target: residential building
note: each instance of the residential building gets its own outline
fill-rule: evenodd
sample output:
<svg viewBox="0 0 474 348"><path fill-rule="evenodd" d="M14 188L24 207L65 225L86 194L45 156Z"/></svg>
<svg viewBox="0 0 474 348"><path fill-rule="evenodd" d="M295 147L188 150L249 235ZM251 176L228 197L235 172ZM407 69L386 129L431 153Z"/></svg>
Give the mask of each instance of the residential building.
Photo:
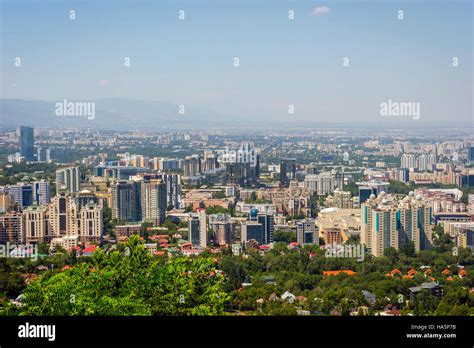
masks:
<svg viewBox="0 0 474 348"><path fill-rule="evenodd" d="M398 249L409 241L413 242L417 252L421 250L429 249L431 245L433 222L431 207L419 196L415 197L413 191L400 202L395 197L387 195L383 192L377 197L371 195L369 199L362 204L362 213L363 217L361 233L361 241L369 250L374 256L381 256L386 248L391 247Z"/></svg>
<svg viewBox="0 0 474 348"><path fill-rule="evenodd" d="M156 177L164 181L166 185L167 207L171 207L174 209L180 208L181 200L181 177L179 174L163 173L158 173Z"/></svg>
<svg viewBox="0 0 474 348"><path fill-rule="evenodd" d="M117 221L134 222L142 221L141 210L140 188L138 182L118 181L112 185L112 218L119 220Z"/></svg>
<svg viewBox="0 0 474 348"><path fill-rule="evenodd" d="M96 204L92 203L88 203L79 210L77 221L77 230L79 237L79 241L88 243L93 242L98 242L103 234L104 230L103 221L103 209Z"/></svg>
<svg viewBox="0 0 474 348"><path fill-rule="evenodd" d="M334 171L330 172L323 172L319 174L312 175L306 175L304 181L304 185L311 193L315 193L319 196L324 196L330 194L334 192L337 187L342 191L343 185L343 174L338 171Z"/></svg>
<svg viewBox="0 0 474 348"><path fill-rule="evenodd" d="M194 246L198 246L204 248L207 246L208 237L207 236L207 232L206 213L204 209L200 209L197 213L192 215L189 221L188 228L188 235L189 240Z"/></svg>
<svg viewBox="0 0 474 348"><path fill-rule="evenodd" d="M192 155L190 156L186 156L184 160L184 176L188 177L195 176L200 173L202 172L201 160L199 156L200 155Z"/></svg>
<svg viewBox="0 0 474 348"><path fill-rule="evenodd" d="M14 244L23 244L25 241L23 230L23 221L21 212L12 211L0 215L0 243L4 243L8 242Z"/></svg>
<svg viewBox="0 0 474 348"><path fill-rule="evenodd" d="M6 213L6 212L11 210L13 204L12 199L12 197L6 187L2 187L4 188L0 188L0 214Z"/></svg>
<svg viewBox="0 0 474 348"><path fill-rule="evenodd" d="M73 193L80 191L80 170L78 166L72 166L56 170L56 188L57 192L65 190L66 191Z"/></svg>
<svg viewBox="0 0 474 348"><path fill-rule="evenodd" d="M413 154L408 154L404 153L401 157L401 164L400 168L406 168L412 171L416 168L416 156Z"/></svg>
<svg viewBox="0 0 474 348"><path fill-rule="evenodd" d="M55 238L72 235L77 236L77 223L76 225L77 208L71 196L68 192L61 192L51 199L51 203L48 207L48 212L51 231L50 235Z"/></svg>
<svg viewBox="0 0 474 348"><path fill-rule="evenodd" d="M230 244L234 242L234 225L231 218L230 214L213 214L209 216L209 227L213 237L214 245L222 246Z"/></svg>
<svg viewBox="0 0 474 348"><path fill-rule="evenodd" d="M25 237L27 243L38 243L49 242L52 236L52 232L50 228L48 210L47 206L40 206L34 205L30 206L23 210L22 214L23 218L23 225Z"/></svg>
<svg viewBox="0 0 474 348"><path fill-rule="evenodd" d="M166 183L159 179L148 179L138 181L140 188L141 209L142 211L141 216L143 221L151 222L155 225L160 225L165 221L166 215L167 204Z"/></svg>

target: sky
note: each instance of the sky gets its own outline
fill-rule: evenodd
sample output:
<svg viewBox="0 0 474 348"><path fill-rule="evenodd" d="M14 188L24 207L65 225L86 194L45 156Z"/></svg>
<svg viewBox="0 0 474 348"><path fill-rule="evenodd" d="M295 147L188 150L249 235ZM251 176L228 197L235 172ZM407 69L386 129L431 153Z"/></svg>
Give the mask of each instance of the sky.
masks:
<svg viewBox="0 0 474 348"><path fill-rule="evenodd" d="M50 1L1 0L1 84L0 97L51 101L74 100L93 100L101 98L126 98L142 100L156 100L179 105L190 105L214 112L222 117L319 123L336 122L352 122L381 123L395 120L394 116L381 116L381 103L389 101L419 103L421 116L417 121L409 115L402 119L415 125L419 122L468 124L473 125L473 6L470 0L430 1L301 1L237 0L221 1ZM179 20L179 10L185 10L185 20ZM15 66L16 57L21 57L21 66ZM130 60L130 67L123 66L127 56ZM294 10L294 19L288 19L290 10ZM458 61L458 67L452 66L454 56ZM70 10L75 11L75 19L70 19ZM403 19L399 19L399 10L403 10ZM350 66L342 66L346 57ZM241 64L234 66L236 56ZM295 113L289 112L291 104Z"/></svg>

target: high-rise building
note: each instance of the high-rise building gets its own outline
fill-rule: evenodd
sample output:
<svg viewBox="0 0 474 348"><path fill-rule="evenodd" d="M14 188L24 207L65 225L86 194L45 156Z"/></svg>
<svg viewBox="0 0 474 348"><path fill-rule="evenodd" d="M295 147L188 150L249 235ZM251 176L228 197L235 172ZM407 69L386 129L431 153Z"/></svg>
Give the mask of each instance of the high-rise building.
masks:
<svg viewBox="0 0 474 348"><path fill-rule="evenodd" d="M69 167L56 170L56 186L57 192L65 190L71 193L74 193L80 191L80 170L78 166Z"/></svg>
<svg viewBox="0 0 474 348"><path fill-rule="evenodd" d="M39 206L35 205L27 208L23 211L23 225L25 234L26 242L29 243L38 243L49 242L51 239L50 223L49 222L48 208L45 206Z"/></svg>
<svg viewBox="0 0 474 348"><path fill-rule="evenodd" d="M3 243L9 242L15 244L22 244L25 240L23 232L23 221L21 212L12 211L0 215L0 242Z"/></svg>
<svg viewBox="0 0 474 348"><path fill-rule="evenodd" d="M398 249L404 245L409 241L413 241L416 252L430 248L432 233L432 214L431 207L422 200L420 196L415 197L412 191L407 198L406 196L402 201L397 201L394 197L388 196L382 193L377 197L372 194L368 200L362 204L362 218L361 241L369 250L374 256L381 256L386 248L391 247Z"/></svg>
<svg viewBox="0 0 474 348"><path fill-rule="evenodd" d="M259 213L257 216L257 220L262 226L264 234L264 242L265 244L272 243L274 240L274 216L272 215L265 214Z"/></svg>
<svg viewBox="0 0 474 348"><path fill-rule="evenodd" d="M24 208L29 206L33 204L33 185L28 183L20 182L15 185L11 185L8 190L12 198L12 203L20 208Z"/></svg>
<svg viewBox="0 0 474 348"><path fill-rule="evenodd" d="M194 246L198 246L204 248L207 246L207 232L206 213L204 209L200 209L197 213L192 215L189 222L188 229L188 236L189 240Z"/></svg>
<svg viewBox="0 0 474 348"><path fill-rule="evenodd" d="M79 211L77 222L77 230L80 242L98 242L100 239L104 231L103 220L103 209L96 204L90 203L82 207Z"/></svg>
<svg viewBox="0 0 474 348"><path fill-rule="evenodd" d="M34 153L34 132L33 128L29 127L21 126L20 129L20 155L25 158L26 161L33 161L35 160Z"/></svg>
<svg viewBox="0 0 474 348"><path fill-rule="evenodd" d="M76 224L77 208L68 192L59 192L56 196L52 198L51 203L48 207L48 212L51 231L51 237L56 238L73 235L77 237L77 226Z"/></svg>
<svg viewBox="0 0 474 348"><path fill-rule="evenodd" d="M221 246L233 243L234 241L234 226L232 222L230 214L213 214L209 216L209 225L213 238L214 244Z"/></svg>
<svg viewBox="0 0 474 348"><path fill-rule="evenodd" d="M251 209L249 213L249 220L241 224L241 241L244 242L251 239L255 239L259 244L266 244L274 242L274 215L267 214L263 213L259 213L258 209Z"/></svg>
<svg viewBox="0 0 474 348"><path fill-rule="evenodd" d="M418 160L418 169L421 171L432 171L434 166L437 162L436 156L434 154L430 154L426 155L427 154L423 154L418 157L417 162Z"/></svg>
<svg viewBox="0 0 474 348"><path fill-rule="evenodd" d="M40 146L38 146L37 149L37 159L36 157L37 162L51 163L51 154L50 156L51 150L48 148L44 148Z"/></svg>
<svg viewBox="0 0 474 348"><path fill-rule="evenodd" d="M474 251L474 222L458 222L455 221L451 222L444 222L443 224L445 233L448 233L454 240L455 244L459 247L468 248Z"/></svg>
<svg viewBox="0 0 474 348"><path fill-rule="evenodd" d="M313 219L309 219L305 220L296 222L297 238L297 242L300 244L314 244L319 245L319 235L315 220Z"/></svg>
<svg viewBox="0 0 474 348"><path fill-rule="evenodd" d="M4 188L0 188L0 214L6 213L6 212L11 210L13 202L12 203L12 198L7 188L3 187Z"/></svg>
<svg viewBox="0 0 474 348"><path fill-rule="evenodd" d="M103 200L99 200L99 198L95 193L88 190L81 190L81 191L75 194L74 199L78 209L81 209L88 204L92 203L93 204L98 204L103 202ZM99 205L103 206L103 203Z"/></svg>
<svg viewBox="0 0 474 348"><path fill-rule="evenodd" d="M133 155L130 159L130 165L134 167L145 168L143 167L148 167L149 163L149 158L145 156L139 155Z"/></svg>
<svg viewBox="0 0 474 348"><path fill-rule="evenodd" d="M238 185L242 187L246 187L252 183L251 178L251 168L249 163L225 163L225 185Z"/></svg>
<svg viewBox="0 0 474 348"><path fill-rule="evenodd" d="M155 157L152 161L152 166L154 170L165 171L163 172L172 171L176 171L180 169L179 162L179 160L175 158L166 158Z"/></svg>
<svg viewBox="0 0 474 348"><path fill-rule="evenodd" d="M397 174L397 179L398 181L406 183L409 182L409 169L407 168L399 168Z"/></svg>
<svg viewBox="0 0 474 348"><path fill-rule="evenodd" d="M129 180L130 177L141 173L145 173L149 172L149 168L145 167L146 168L129 166L113 165L107 165L101 164L93 168L93 172L95 176L108 177L114 178L120 180Z"/></svg>
<svg viewBox="0 0 474 348"><path fill-rule="evenodd" d="M400 168L407 168L411 170L414 170L416 167L416 159L415 155L411 154L409 154L403 153L401 157L401 164Z"/></svg>
<svg viewBox="0 0 474 348"><path fill-rule="evenodd" d="M151 159L150 164L151 164L151 168L154 170L160 170L160 166L161 158L157 157L153 157L155 158Z"/></svg>
<svg viewBox="0 0 474 348"><path fill-rule="evenodd" d="M334 191L333 196L333 206L336 207L343 209L350 209L354 206L351 200L351 192L349 191L343 191L337 187Z"/></svg>
<svg viewBox="0 0 474 348"><path fill-rule="evenodd" d="M468 150L467 161L471 163L474 163L474 146L470 146L469 148L468 146Z"/></svg>
<svg viewBox="0 0 474 348"><path fill-rule="evenodd" d="M343 174L337 170L332 172L324 172L317 174L306 175L304 180L304 184L307 189L312 193L316 193L317 195L322 196L332 193L337 188L343 189Z"/></svg>
<svg viewBox="0 0 474 348"><path fill-rule="evenodd" d="M417 195L416 197L412 194L403 199L398 205L399 215L396 222L398 223L397 227L401 233L400 238L402 245L411 240L414 243L416 251L430 249L432 240L433 219L431 206L422 200L421 196Z"/></svg>
<svg viewBox="0 0 474 348"><path fill-rule="evenodd" d="M137 222L142 220L141 215L141 210L140 187L138 182L119 181L112 185L112 218L125 221L126 222Z"/></svg>
<svg viewBox="0 0 474 348"><path fill-rule="evenodd" d="M359 200L360 204L364 203L373 193L376 197L379 193L384 192L388 192L388 187L389 183L388 182L376 181L370 181L366 182L358 182L356 183L359 189Z"/></svg>
<svg viewBox="0 0 474 348"><path fill-rule="evenodd" d="M468 174L464 175L460 175L458 181L458 185L461 187L473 187L474 185L474 174Z"/></svg>
<svg viewBox="0 0 474 348"><path fill-rule="evenodd" d="M202 172L201 160L199 156L200 155L192 155L190 156L186 156L184 160L184 176L188 177L197 175L198 174Z"/></svg>
<svg viewBox="0 0 474 348"><path fill-rule="evenodd" d="M161 164L160 170L163 171L177 171L181 168L180 165L180 160L179 160L176 158L170 158L168 159L164 159Z"/></svg>
<svg viewBox="0 0 474 348"><path fill-rule="evenodd" d="M196 214L191 216L188 225L188 240L194 245L200 245L200 229L199 216Z"/></svg>
<svg viewBox="0 0 474 348"><path fill-rule="evenodd" d="M428 168L428 159L427 155L423 154L419 156L417 160L417 166L420 171L426 171Z"/></svg>
<svg viewBox="0 0 474 348"><path fill-rule="evenodd" d="M428 160L427 158L428 164L428 168L429 170L433 170L435 166L438 162L437 160L437 156L434 154L432 153L428 155Z"/></svg>
<svg viewBox="0 0 474 348"><path fill-rule="evenodd" d="M140 194L142 214L142 220L153 223L155 225L160 225L165 221L166 215L167 204L166 183L159 179L151 179L149 180L143 180L139 181L140 189Z"/></svg>
<svg viewBox="0 0 474 348"><path fill-rule="evenodd" d="M280 162L280 184L285 187L289 186L289 184L291 180L295 180L296 176L296 159L281 159Z"/></svg>
<svg viewBox="0 0 474 348"><path fill-rule="evenodd" d="M250 143L244 143L236 150L231 150L227 148L219 151L219 155L216 159L217 164L213 164L212 156L208 152L207 156L211 159L211 166L215 165L215 169L221 167L225 168L225 184L237 184L241 186L250 186L255 185L259 182L260 170L260 158L257 150Z"/></svg>
<svg viewBox="0 0 474 348"><path fill-rule="evenodd" d="M208 171L213 170L219 167L218 157L210 151L205 151L204 156L204 161L203 165L204 167L204 171Z"/></svg>
<svg viewBox="0 0 474 348"><path fill-rule="evenodd" d="M157 173L156 177L164 181L166 185L167 202L167 206L176 209L180 208L181 200L181 177L179 174L165 173Z"/></svg>
<svg viewBox="0 0 474 348"><path fill-rule="evenodd" d="M50 203L50 183L44 180L39 180L41 181L37 181L33 182L33 201L38 205L46 205Z"/></svg>
<svg viewBox="0 0 474 348"><path fill-rule="evenodd" d="M245 221L241 223L241 242L243 243L252 240L254 240L260 244L265 244L264 239L264 233L263 226L259 223L256 221Z"/></svg>

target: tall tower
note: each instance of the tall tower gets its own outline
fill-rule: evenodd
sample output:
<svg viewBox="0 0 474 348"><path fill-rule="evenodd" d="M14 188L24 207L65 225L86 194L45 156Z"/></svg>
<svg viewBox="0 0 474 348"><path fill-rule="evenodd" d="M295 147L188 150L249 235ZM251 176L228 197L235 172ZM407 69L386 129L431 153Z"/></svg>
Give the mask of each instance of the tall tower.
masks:
<svg viewBox="0 0 474 348"><path fill-rule="evenodd" d="M119 220L123 220L127 222L136 222L141 221L141 205L139 183L135 182L119 181L112 186L112 218Z"/></svg>
<svg viewBox="0 0 474 348"><path fill-rule="evenodd" d="M432 234L432 208L422 200L421 196L414 197L413 191L401 201L397 201L394 197L387 197L383 192L377 198L373 194L368 200L362 204L362 218L361 243L365 245L374 256L381 256L386 248L391 247L398 249L411 241L414 244L416 252L431 248Z"/></svg>
<svg viewBox="0 0 474 348"><path fill-rule="evenodd" d="M166 183L159 179L152 179L148 181L141 181L140 184L141 188L140 193L141 198L142 216L142 220L150 222L156 225L160 225L165 221L167 204Z"/></svg>
<svg viewBox="0 0 474 348"><path fill-rule="evenodd" d="M296 159L281 159L280 162L280 182L282 186L286 187L288 186L290 181L295 179L296 175Z"/></svg>
<svg viewBox="0 0 474 348"><path fill-rule="evenodd" d="M48 212L51 229L51 233L52 237L77 236L77 226L76 222L77 211L76 206L68 192L60 192L52 199L51 203L48 207Z"/></svg>
<svg viewBox="0 0 474 348"><path fill-rule="evenodd" d="M35 159L34 154L34 132L33 128L29 127L21 126L20 129L20 155L24 157L28 161L32 161Z"/></svg>
<svg viewBox="0 0 474 348"><path fill-rule="evenodd" d="M69 167L56 170L56 183L57 191L65 190L71 193L80 192L80 172L79 167L75 166L71 166L73 167Z"/></svg>
<svg viewBox="0 0 474 348"><path fill-rule="evenodd" d="M189 222L188 229L188 239L194 246L198 246L204 248L207 246L207 232L206 213L204 209L200 209L197 213L192 215Z"/></svg>

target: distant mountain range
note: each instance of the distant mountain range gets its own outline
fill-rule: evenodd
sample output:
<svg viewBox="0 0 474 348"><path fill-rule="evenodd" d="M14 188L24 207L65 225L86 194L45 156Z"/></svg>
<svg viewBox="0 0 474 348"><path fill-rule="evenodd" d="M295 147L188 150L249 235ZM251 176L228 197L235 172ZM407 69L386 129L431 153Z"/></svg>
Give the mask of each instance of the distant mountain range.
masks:
<svg viewBox="0 0 474 348"><path fill-rule="evenodd" d="M201 129L222 129L235 130L258 131L274 129L287 130L291 129L302 130L326 128L348 128L359 129L366 128L376 129L425 128L429 127L474 128L474 122L456 122L456 118L448 118L442 122L431 122L430 118L423 116L420 120L414 121L410 118L382 118L377 115L373 122L354 120L350 122L335 122L321 115L312 117L312 121L294 120L290 121L279 119L270 115L248 115L244 116L226 115L213 111L186 105L184 114L180 114L180 106L168 102L135 100L123 98L107 98L92 100L95 104L95 114L93 120L86 116L56 116L56 102L48 101L0 98L0 127L16 127L23 125L36 127L81 128L128 130ZM72 99L67 102L77 102Z"/></svg>
<svg viewBox="0 0 474 348"><path fill-rule="evenodd" d="M166 128L198 128L222 125L231 125L237 123L231 121L230 117L223 117L211 111L185 106L184 113L180 114L180 106L169 103L157 101L145 101L117 98L95 99L95 114L93 118L85 116L57 116L56 111L56 102L16 99L0 99L0 115L1 125L7 127L16 127L22 125L38 127L88 127L100 129L135 130L156 130ZM66 101L75 103L74 99Z"/></svg>

